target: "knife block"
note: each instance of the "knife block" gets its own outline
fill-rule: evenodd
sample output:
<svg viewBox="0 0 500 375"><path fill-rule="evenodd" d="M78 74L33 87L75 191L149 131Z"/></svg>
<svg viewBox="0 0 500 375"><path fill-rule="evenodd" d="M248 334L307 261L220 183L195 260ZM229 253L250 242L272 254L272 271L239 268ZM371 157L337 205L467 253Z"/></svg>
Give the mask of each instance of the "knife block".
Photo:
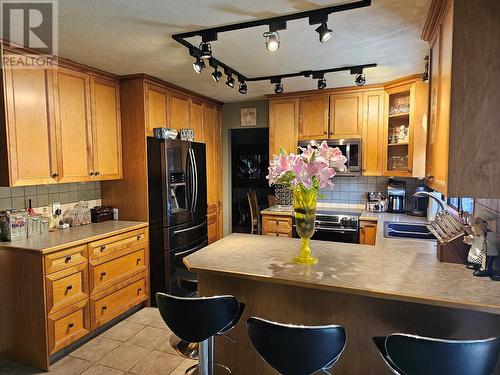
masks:
<svg viewBox="0 0 500 375"><path fill-rule="evenodd" d="M467 257L469 252L470 246L463 242L463 237L465 236L460 236L452 241L444 244L438 242L436 255L438 260L441 262L454 263L467 265Z"/></svg>

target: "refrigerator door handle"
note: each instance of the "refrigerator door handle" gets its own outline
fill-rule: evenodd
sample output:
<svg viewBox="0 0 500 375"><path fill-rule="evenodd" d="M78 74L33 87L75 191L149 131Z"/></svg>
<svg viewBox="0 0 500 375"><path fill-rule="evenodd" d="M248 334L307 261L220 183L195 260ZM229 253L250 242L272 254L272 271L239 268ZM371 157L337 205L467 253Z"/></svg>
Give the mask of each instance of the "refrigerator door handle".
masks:
<svg viewBox="0 0 500 375"><path fill-rule="evenodd" d="M206 241L199 245L194 248L177 253L174 253L174 256L178 257L179 256L186 255L184 254L192 253L203 248L207 246L208 243Z"/></svg>
<svg viewBox="0 0 500 375"><path fill-rule="evenodd" d="M194 150L190 149L191 150L194 162L193 161L194 171L195 180L194 185L194 202L193 211L196 210L197 205L198 201L198 173L197 162Z"/></svg>
<svg viewBox="0 0 500 375"><path fill-rule="evenodd" d="M191 190L191 203L190 201L191 209L191 213L194 213L196 205L195 203L196 185L196 179L195 175L196 171L194 154L193 150L190 148L188 149L190 164L190 170L192 183Z"/></svg>
<svg viewBox="0 0 500 375"><path fill-rule="evenodd" d="M205 222L202 223L195 226L183 229L176 230L172 233L175 235L189 231L199 228L208 224Z"/></svg>

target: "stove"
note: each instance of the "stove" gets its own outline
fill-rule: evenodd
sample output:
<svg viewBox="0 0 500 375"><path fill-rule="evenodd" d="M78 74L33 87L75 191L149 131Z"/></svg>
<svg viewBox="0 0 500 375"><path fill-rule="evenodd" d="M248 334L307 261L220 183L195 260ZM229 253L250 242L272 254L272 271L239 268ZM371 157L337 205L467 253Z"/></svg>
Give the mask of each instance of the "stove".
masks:
<svg viewBox="0 0 500 375"><path fill-rule="evenodd" d="M359 243L359 220L362 210L350 209L338 209L334 210L319 210L316 212L315 233L312 238L314 240L319 240L352 243ZM294 230L294 236L298 236L297 235Z"/></svg>

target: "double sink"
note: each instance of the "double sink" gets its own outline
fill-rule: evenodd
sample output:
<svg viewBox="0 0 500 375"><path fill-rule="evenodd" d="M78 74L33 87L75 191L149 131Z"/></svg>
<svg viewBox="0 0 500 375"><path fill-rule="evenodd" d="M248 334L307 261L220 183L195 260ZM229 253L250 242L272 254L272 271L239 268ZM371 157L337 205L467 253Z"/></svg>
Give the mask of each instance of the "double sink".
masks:
<svg viewBox="0 0 500 375"><path fill-rule="evenodd" d="M397 222L386 221L384 224L384 237L393 238L404 238L413 239L432 240L436 240L436 237L431 233L429 231L426 226L426 223L411 223Z"/></svg>

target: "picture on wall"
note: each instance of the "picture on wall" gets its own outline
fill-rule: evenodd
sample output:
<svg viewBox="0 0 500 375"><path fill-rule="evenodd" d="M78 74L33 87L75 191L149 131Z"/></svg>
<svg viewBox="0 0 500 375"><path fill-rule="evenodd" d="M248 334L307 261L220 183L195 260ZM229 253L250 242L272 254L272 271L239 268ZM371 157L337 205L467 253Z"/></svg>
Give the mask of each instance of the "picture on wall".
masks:
<svg viewBox="0 0 500 375"><path fill-rule="evenodd" d="M241 111L241 121L240 123L242 127L255 126L257 125L257 108L242 108Z"/></svg>

